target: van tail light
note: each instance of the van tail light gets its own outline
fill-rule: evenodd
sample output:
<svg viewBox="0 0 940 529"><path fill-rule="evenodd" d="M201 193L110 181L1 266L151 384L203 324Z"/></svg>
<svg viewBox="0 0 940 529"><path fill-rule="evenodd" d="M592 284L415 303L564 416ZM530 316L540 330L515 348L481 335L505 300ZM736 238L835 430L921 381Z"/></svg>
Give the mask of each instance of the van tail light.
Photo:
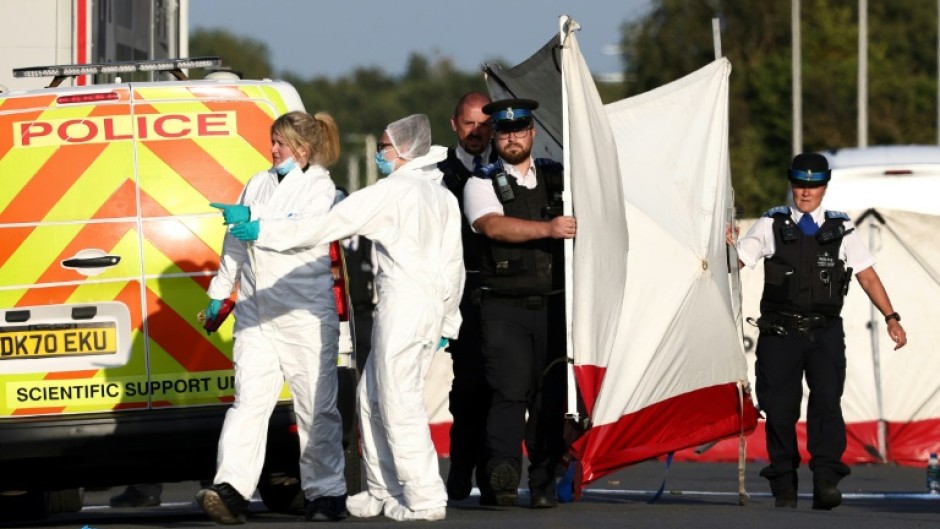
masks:
<svg viewBox="0 0 940 529"><path fill-rule="evenodd" d="M340 321L349 321L349 312L347 274L342 250L339 241L334 241L330 243L329 250L331 262L331 269L333 277L333 291L337 309L338 316Z"/></svg>

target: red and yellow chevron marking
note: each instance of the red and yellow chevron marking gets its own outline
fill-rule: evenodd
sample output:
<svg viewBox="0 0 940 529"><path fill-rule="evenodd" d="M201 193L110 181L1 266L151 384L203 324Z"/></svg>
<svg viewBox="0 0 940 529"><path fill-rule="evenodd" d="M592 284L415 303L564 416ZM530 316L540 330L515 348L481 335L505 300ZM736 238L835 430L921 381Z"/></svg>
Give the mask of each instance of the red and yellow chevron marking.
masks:
<svg viewBox="0 0 940 529"><path fill-rule="evenodd" d="M194 317L205 306L209 276L185 276L215 269L224 229L218 216L192 216L209 212L209 201L234 201L249 177L270 165L269 127L275 116L287 111L277 90L268 86L182 88L146 88L131 94L122 89L118 102L94 105L57 106L53 96L0 98L0 172L5 178L0 190L0 224L42 223L34 226L3 227L0 243L0 286L80 282L74 285L0 290L0 307L118 301L130 308L133 351L127 365L98 370L2 375L5 391L0 397L0 415L54 414L104 410L231 402L233 393L230 352L231 322L208 338ZM89 247L122 257L121 263L89 281L58 263ZM141 233L135 219L139 210L144 217ZM136 279L144 272L144 289ZM68 391L73 398L55 399ZM144 335L144 313L149 336ZM84 223L92 219L108 222Z"/></svg>

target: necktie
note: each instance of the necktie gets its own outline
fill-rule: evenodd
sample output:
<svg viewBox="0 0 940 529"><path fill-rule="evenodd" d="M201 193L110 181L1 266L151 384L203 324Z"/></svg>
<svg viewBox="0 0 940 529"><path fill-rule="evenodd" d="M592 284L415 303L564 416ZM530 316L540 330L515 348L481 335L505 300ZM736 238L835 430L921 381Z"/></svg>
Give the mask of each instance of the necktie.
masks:
<svg viewBox="0 0 940 529"><path fill-rule="evenodd" d="M475 155L473 159L473 171L474 173L478 173L480 169L482 163L482 159L481 155Z"/></svg>
<svg viewBox="0 0 940 529"><path fill-rule="evenodd" d="M818 227L809 213L804 213L800 219L798 225L800 229L805 235L810 236L815 235L818 230Z"/></svg>

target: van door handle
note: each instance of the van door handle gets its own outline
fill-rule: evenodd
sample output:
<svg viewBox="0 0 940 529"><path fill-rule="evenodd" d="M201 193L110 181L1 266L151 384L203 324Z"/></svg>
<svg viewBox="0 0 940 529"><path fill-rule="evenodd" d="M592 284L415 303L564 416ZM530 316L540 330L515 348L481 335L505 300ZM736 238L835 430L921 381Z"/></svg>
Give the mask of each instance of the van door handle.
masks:
<svg viewBox="0 0 940 529"><path fill-rule="evenodd" d="M103 256L86 258L73 258L62 261L62 265L69 268L103 268L115 266L120 262L121 258L120 256L108 255Z"/></svg>

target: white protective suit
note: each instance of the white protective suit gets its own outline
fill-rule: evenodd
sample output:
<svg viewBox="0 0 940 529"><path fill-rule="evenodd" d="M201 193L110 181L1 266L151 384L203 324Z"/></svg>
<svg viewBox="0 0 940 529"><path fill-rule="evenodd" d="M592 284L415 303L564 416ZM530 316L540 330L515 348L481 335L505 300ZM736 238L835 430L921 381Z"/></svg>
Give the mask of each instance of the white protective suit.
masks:
<svg viewBox="0 0 940 529"><path fill-rule="evenodd" d="M328 241L281 252L250 246L227 233L223 246L218 275L211 282L208 293L212 299L226 299L238 283L234 336L235 400L225 417L218 450L218 469L213 483L229 482L246 500L251 498L257 486L265 455L268 423L286 378L292 395L301 451L300 463L301 485L308 499L324 496L340 496L346 493L342 439L342 420L337 408L337 365L339 325L334 296ZM255 175L243 190L239 203L250 207L253 220L327 213L334 201L336 190L328 172L320 166L310 165L305 173L297 166L278 183L277 174L272 169Z"/></svg>
<svg viewBox="0 0 940 529"><path fill-rule="evenodd" d="M456 199L441 183L442 175L435 165L447 155L444 147L432 146L429 153L407 163L381 181L353 193L324 216L295 220L261 221L260 236L255 246L280 250L358 235L366 236L375 243L378 273L375 281L378 294L370 355L357 391L368 491L377 501L371 515L379 514L383 502L415 511L443 511L448 497L439 472L436 452L431 440L424 398L425 378L441 337L456 338L461 321L458 307L464 283L460 213Z"/></svg>

